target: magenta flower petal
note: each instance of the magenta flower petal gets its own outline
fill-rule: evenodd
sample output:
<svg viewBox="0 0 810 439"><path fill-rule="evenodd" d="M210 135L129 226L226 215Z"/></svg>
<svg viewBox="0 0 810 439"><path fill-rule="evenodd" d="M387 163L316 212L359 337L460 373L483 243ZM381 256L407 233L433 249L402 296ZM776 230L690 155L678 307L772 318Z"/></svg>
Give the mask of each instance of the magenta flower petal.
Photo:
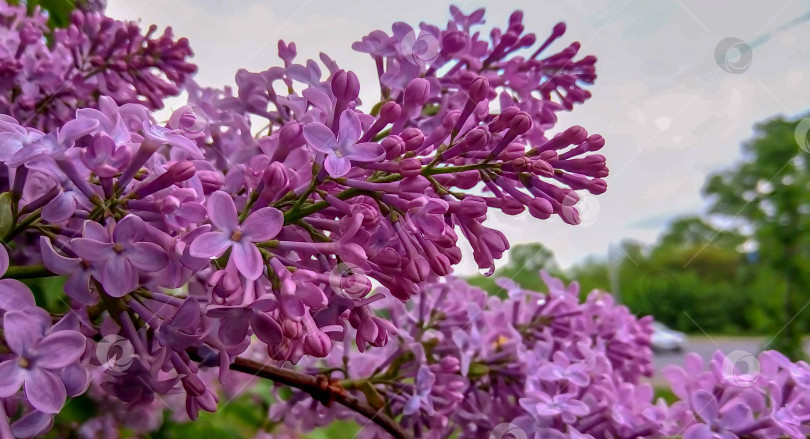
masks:
<svg viewBox="0 0 810 439"><path fill-rule="evenodd" d="M67 397L65 387L60 378L51 372L41 368L34 367L28 370L25 379L25 393L28 400L34 408L45 413L58 413L64 405Z"/></svg>
<svg viewBox="0 0 810 439"><path fill-rule="evenodd" d="M44 333L50 326L49 315L45 317L40 313L27 311L15 311L6 313L3 319L3 325L4 337L8 346L13 352L19 356L27 355L29 352L44 335Z"/></svg>
<svg viewBox="0 0 810 439"><path fill-rule="evenodd" d="M276 321L266 314L262 313L254 313L250 321L253 329L258 339L270 346L276 346L283 340L282 329Z"/></svg>
<svg viewBox="0 0 810 439"><path fill-rule="evenodd" d="M190 245L189 252L191 256L201 258L215 258L220 256L233 244L228 235L222 232L207 232L197 237Z"/></svg>
<svg viewBox="0 0 810 439"><path fill-rule="evenodd" d="M66 221L75 213L76 207L76 202L74 197L68 192L62 192L44 207L41 214L42 218L50 222L54 222L56 223Z"/></svg>
<svg viewBox="0 0 810 439"><path fill-rule="evenodd" d="M0 310L5 311L12 311L21 310L35 305L35 300L33 294L27 286L18 280L12 279L2 279L0 282Z"/></svg>
<svg viewBox="0 0 810 439"><path fill-rule="evenodd" d="M111 243L98 241L93 239L85 238L76 238L71 241L71 247L76 254L82 259L93 262L106 260L116 253L112 250L113 244Z"/></svg>
<svg viewBox="0 0 810 439"><path fill-rule="evenodd" d="M335 155L327 155L324 161L324 167L331 177L338 178L345 176L350 170L351 166L350 160L344 157L339 157Z"/></svg>
<svg viewBox="0 0 810 439"><path fill-rule="evenodd" d="M71 364L64 368L55 372L60 378L65 385L66 391L68 397L74 397L83 394L87 389L89 387L90 381L87 369L82 363L78 362Z"/></svg>
<svg viewBox="0 0 810 439"><path fill-rule="evenodd" d="M236 208L232 198L226 193L222 191L217 191L210 195L207 206L209 216L212 224L216 227L227 232L233 231L238 225L238 217Z"/></svg>
<svg viewBox="0 0 810 439"><path fill-rule="evenodd" d="M340 117L339 126L339 131L337 140L338 148L347 152L351 146L359 139L362 133L360 121L356 112L352 110L344 110Z"/></svg>
<svg viewBox="0 0 810 439"><path fill-rule="evenodd" d="M150 242L140 242L132 244L127 250L126 256L133 265L140 270L147 272L154 272L164 269L168 264L168 260L167 255L164 249L158 245Z"/></svg>
<svg viewBox="0 0 810 439"><path fill-rule="evenodd" d="M709 426L705 424L695 424L690 427L684 432L683 439L712 439L716 437Z"/></svg>
<svg viewBox="0 0 810 439"><path fill-rule="evenodd" d="M714 423L718 418L718 406L717 401L714 395L707 391L702 389L699 389L692 394L691 401L693 410L697 413L704 422L709 423Z"/></svg>
<svg viewBox="0 0 810 439"><path fill-rule="evenodd" d="M71 275L67 280L64 287L66 295L84 305L94 305L98 303L99 297L96 292L92 291L89 287L90 275L89 271L82 271Z"/></svg>
<svg viewBox="0 0 810 439"><path fill-rule="evenodd" d="M40 246L42 259L45 266L50 270L58 274L70 274L80 269L80 261L75 258L68 258L56 252L49 238L42 236L40 238Z"/></svg>
<svg viewBox="0 0 810 439"><path fill-rule="evenodd" d="M100 224L96 222L92 221L85 221L83 227L83 236L86 238L101 242L110 242L109 234L106 228Z"/></svg>
<svg viewBox="0 0 810 439"><path fill-rule="evenodd" d="M15 438L26 439L38 436L44 433L51 425L53 415L41 412L42 411L33 410L21 417L11 425L12 433Z"/></svg>
<svg viewBox="0 0 810 439"><path fill-rule="evenodd" d="M316 122L305 125L303 129L303 135L308 145L310 145L315 151L326 154L333 154L337 147L337 141L332 131L324 125Z"/></svg>
<svg viewBox="0 0 810 439"><path fill-rule="evenodd" d="M80 332L67 330L54 332L40 340L36 347L36 352L32 359L35 360L36 366L48 369L58 369L63 368L79 360L84 355L86 339Z"/></svg>
<svg viewBox="0 0 810 439"><path fill-rule="evenodd" d="M243 341L247 335L250 325L248 317L245 312L245 315L236 316L223 319L220 324L218 335L222 342L227 345L237 345Z"/></svg>
<svg viewBox="0 0 810 439"><path fill-rule="evenodd" d="M16 393L22 386L24 379L23 369L20 368L16 358L0 363L0 398L6 398Z"/></svg>
<svg viewBox="0 0 810 439"><path fill-rule="evenodd" d="M116 254L107 260L102 271L101 278L102 284L105 290L110 296L117 297L122 297L137 288L138 280L138 275L134 267L127 258L119 254Z"/></svg>
<svg viewBox="0 0 810 439"><path fill-rule="evenodd" d="M130 214L125 217L116 224L113 233L113 237L114 241L123 243L137 241L141 240L144 234L145 228L145 223L140 217Z"/></svg>
<svg viewBox="0 0 810 439"><path fill-rule="evenodd" d="M260 251L254 244L244 240L233 245L232 256L238 270L247 278L251 280L258 279L262 272L264 264Z"/></svg>
<svg viewBox="0 0 810 439"><path fill-rule="evenodd" d="M99 126L99 121L87 118L77 118L66 123L59 131L59 139L66 144L72 144L75 140L92 132ZM77 111L82 111L81 109Z"/></svg>
<svg viewBox="0 0 810 439"><path fill-rule="evenodd" d="M283 226L284 220L283 214L279 210L269 207L265 207L251 213L242 225L241 229L243 237L255 242L260 242L269 240L275 237L279 232Z"/></svg>
<svg viewBox="0 0 810 439"><path fill-rule="evenodd" d="M352 160L363 162L375 162L381 160L385 155L385 150L380 144L372 142L367 142L363 143L359 143L352 146L350 151L344 155Z"/></svg>

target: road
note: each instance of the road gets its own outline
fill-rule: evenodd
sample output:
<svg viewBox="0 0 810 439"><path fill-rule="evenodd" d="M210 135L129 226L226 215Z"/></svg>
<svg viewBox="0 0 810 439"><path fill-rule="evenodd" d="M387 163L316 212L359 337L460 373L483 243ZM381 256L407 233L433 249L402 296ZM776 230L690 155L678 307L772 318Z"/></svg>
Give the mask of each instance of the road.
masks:
<svg viewBox="0 0 810 439"><path fill-rule="evenodd" d="M718 336L706 337L690 336L688 340L686 348L681 352L659 353L654 354L653 362L655 367L655 374L651 381L656 385L666 385L667 381L661 376L660 372L663 367L667 365L674 365L683 366L685 355L690 352L697 352L704 360L708 364L714 352L719 349L726 355L730 354L734 351L737 358L746 357L746 353L756 356L760 352L762 344L768 341L764 338L752 337L736 337Z"/></svg>

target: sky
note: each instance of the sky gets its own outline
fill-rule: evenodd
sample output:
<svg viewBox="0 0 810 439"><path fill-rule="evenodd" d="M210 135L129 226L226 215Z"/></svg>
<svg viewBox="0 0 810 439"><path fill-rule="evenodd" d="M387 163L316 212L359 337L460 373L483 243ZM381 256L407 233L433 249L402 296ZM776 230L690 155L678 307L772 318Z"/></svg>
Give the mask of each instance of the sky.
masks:
<svg viewBox="0 0 810 439"><path fill-rule="evenodd" d="M468 13L480 7L487 7L487 26L504 26L512 10L523 9L525 27L542 41L558 21L566 21L568 32L553 46L560 49L575 40L582 43L581 55L597 55L597 78L590 101L560 116L559 131L576 124L603 136L607 143L601 153L606 155L610 172L606 194L582 197L582 225L570 226L557 219L539 221L525 214L513 217L491 213L490 224L504 232L512 244L540 242L552 250L563 268L592 255L606 254L610 245L629 239L652 243L674 217L705 214L707 203L700 193L708 173L729 167L739 160L740 145L752 137L754 124L776 116L799 117L810 107L810 44L810 0L714 0L645 0L490 1L463 0L452 2ZM378 92L373 61L366 55L351 51L350 44L375 29L390 31L390 23L401 20L415 25L422 21L441 25L447 21L450 2L431 0L388 1L384 0L301 0L293 1L221 0L110 0L107 12L111 17L173 27L176 35L189 38L200 70L195 79L204 86L233 85L235 70L261 71L281 63L277 56L277 40L295 41L300 63L325 51L343 68L354 70L367 86L360 95L367 104L375 103ZM464 275L476 271L470 257L456 270ZM172 100L168 107L180 107L182 100Z"/></svg>

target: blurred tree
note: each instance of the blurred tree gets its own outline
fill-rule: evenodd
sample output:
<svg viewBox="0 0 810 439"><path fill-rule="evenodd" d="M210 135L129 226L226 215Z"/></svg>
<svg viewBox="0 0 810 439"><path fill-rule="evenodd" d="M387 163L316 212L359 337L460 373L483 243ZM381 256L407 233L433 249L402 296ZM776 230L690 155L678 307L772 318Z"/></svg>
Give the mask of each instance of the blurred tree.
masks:
<svg viewBox="0 0 810 439"><path fill-rule="evenodd" d="M780 291L773 289L772 293L783 297L783 310L778 317L778 325L770 348L776 348L795 360L803 357L801 338L807 330L807 315L806 308L810 294L806 287L810 278L806 261L810 255L810 157L807 151L807 133L797 132L798 122L775 119L756 126L754 139L743 144L743 160L731 169L711 176L704 190L713 200L711 211L724 216L732 226L756 242L759 258L781 276Z"/></svg>

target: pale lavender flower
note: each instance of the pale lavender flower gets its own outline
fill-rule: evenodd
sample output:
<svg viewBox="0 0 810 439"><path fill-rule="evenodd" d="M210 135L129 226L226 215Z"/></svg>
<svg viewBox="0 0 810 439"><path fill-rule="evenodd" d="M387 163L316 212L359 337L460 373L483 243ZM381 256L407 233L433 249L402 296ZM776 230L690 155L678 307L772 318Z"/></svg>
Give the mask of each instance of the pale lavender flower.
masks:
<svg viewBox="0 0 810 439"><path fill-rule="evenodd" d="M360 162L375 162L385 157L385 152L379 144L371 142L356 143L362 134L360 121L354 110L345 110L340 117L339 131L337 136L326 126L320 123L315 122L305 125L303 134L308 144L316 151L325 155L324 168L333 178L343 177L351 170L351 161Z"/></svg>
<svg viewBox="0 0 810 439"><path fill-rule="evenodd" d="M106 293L114 297L122 297L137 288L139 272L152 273L165 268L167 264L166 251L157 244L143 241L146 225L142 219L133 215L127 215L115 225L111 234L96 222L85 222L84 237L71 240L70 245L74 252L81 258L92 263L95 275L105 289Z"/></svg>
<svg viewBox="0 0 810 439"><path fill-rule="evenodd" d="M3 318L3 330L6 341L13 354L13 358L0 363L0 398L11 396L24 386L26 397L33 407L44 413L58 413L64 405L67 395L65 384L60 376L59 371L78 362L85 350L85 337L77 331L68 330L51 332L50 315L38 308L28 308L25 312L17 311L6 313Z"/></svg>

